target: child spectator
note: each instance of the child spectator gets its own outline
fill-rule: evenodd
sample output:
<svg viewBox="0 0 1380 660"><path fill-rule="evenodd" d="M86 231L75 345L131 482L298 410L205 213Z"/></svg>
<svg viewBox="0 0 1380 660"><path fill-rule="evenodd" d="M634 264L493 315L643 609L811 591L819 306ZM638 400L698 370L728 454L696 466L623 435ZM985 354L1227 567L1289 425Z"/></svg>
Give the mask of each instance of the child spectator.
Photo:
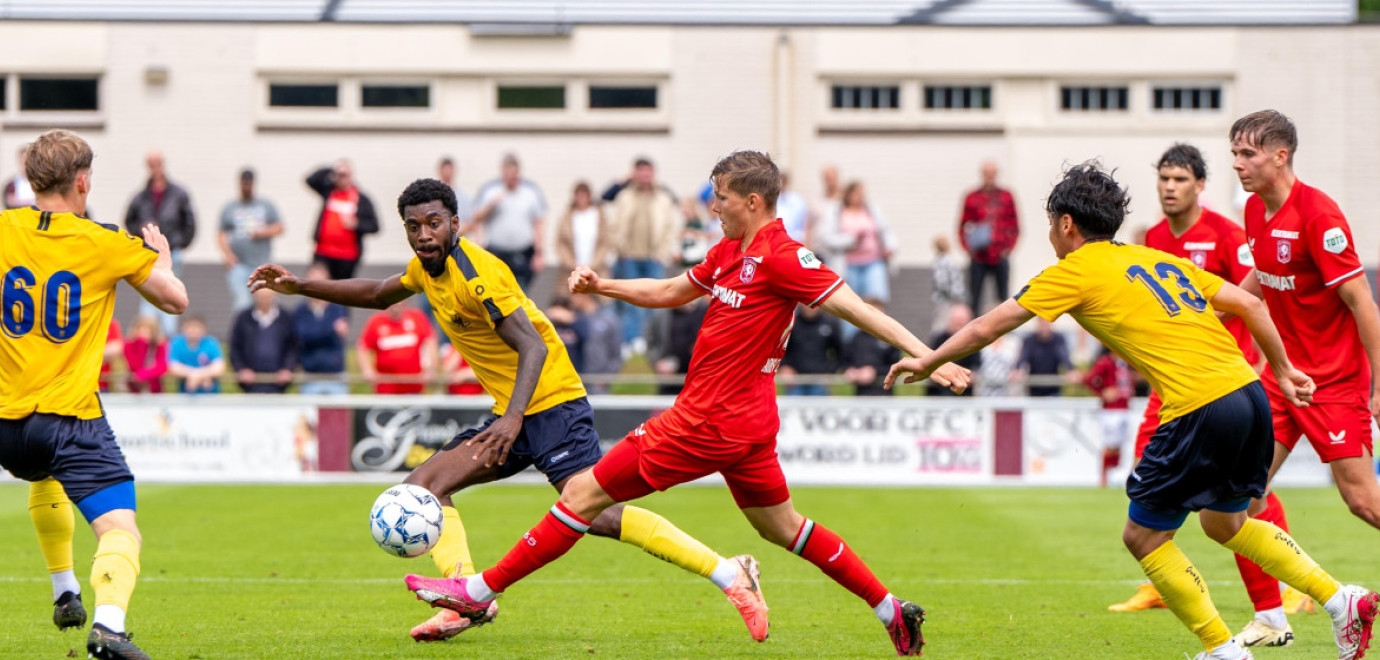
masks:
<svg viewBox="0 0 1380 660"><path fill-rule="evenodd" d="M171 340L168 357L168 371L179 379L179 391L186 393L216 393L220 391L220 378L224 370L224 360L220 344L217 339L206 335L205 319L197 315L183 316L181 332Z"/></svg>
<svg viewBox="0 0 1380 660"><path fill-rule="evenodd" d="M123 351L128 367L128 388L130 392L162 393L162 378L168 370L168 360L169 346L167 340L163 337L160 323L157 319L147 316L141 316L136 319L131 327L128 340L124 341Z"/></svg>
<svg viewBox="0 0 1380 660"><path fill-rule="evenodd" d="M934 305L932 331L939 331L947 321L949 311L954 305L963 303L966 296L963 271L952 251L949 239L945 235L935 236L933 243L935 254L932 270L933 285L932 298Z"/></svg>
<svg viewBox="0 0 1380 660"><path fill-rule="evenodd" d="M103 354L103 358L98 385L99 392L108 392L110 384L109 375L115 360L123 355L124 348L123 337L120 323L112 317Z"/></svg>
<svg viewBox="0 0 1380 660"><path fill-rule="evenodd" d="M441 366L447 386L447 390L450 394L461 395L480 395L485 393L472 368L460 352L456 350L450 342L446 342L440 346L441 360Z"/></svg>

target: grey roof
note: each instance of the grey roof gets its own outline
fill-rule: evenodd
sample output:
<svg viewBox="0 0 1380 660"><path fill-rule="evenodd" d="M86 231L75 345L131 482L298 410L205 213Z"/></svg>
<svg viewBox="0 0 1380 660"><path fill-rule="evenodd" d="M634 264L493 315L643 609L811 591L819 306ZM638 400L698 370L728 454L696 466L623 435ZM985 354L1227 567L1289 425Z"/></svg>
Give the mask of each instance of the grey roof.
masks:
<svg viewBox="0 0 1380 660"><path fill-rule="evenodd" d="M1343 24L1357 21L1356 0L0 0L0 19L122 21L275 21L296 22L335 21L364 22L575 25L581 24L849 25L928 24L944 25L1267 24Z"/></svg>

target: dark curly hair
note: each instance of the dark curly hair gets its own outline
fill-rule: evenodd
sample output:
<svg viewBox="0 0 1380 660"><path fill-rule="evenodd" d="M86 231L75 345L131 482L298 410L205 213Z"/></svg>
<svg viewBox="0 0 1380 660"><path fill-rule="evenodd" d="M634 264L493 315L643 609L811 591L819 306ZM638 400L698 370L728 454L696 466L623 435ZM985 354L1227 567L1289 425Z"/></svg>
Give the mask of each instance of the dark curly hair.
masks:
<svg viewBox="0 0 1380 660"><path fill-rule="evenodd" d="M1068 213L1085 240L1103 240L1113 238L1124 221L1130 199L1129 195L1113 177L1114 172L1105 171L1099 161L1092 160L1068 169L1047 198L1045 208L1051 219L1056 219Z"/></svg>
<svg viewBox="0 0 1380 660"><path fill-rule="evenodd" d="M429 178L422 178L414 181L405 188L398 198L397 207L400 217L405 218L404 208L439 200L452 216L458 214L458 206L454 190L447 184L437 179Z"/></svg>
<svg viewBox="0 0 1380 660"><path fill-rule="evenodd" d="M1204 157L1196 147L1185 143L1175 143L1161 157L1156 165L1157 170L1167 167L1180 167L1191 171L1197 180L1203 180L1207 178L1207 168Z"/></svg>

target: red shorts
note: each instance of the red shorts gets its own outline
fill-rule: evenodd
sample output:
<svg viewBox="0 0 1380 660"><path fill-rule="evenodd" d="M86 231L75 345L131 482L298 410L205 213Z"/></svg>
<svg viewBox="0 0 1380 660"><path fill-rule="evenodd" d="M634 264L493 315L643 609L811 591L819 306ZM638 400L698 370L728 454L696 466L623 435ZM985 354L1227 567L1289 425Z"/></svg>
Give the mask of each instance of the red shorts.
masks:
<svg viewBox="0 0 1380 660"><path fill-rule="evenodd" d="M739 508L771 507L787 501L791 497L778 460L774 438L755 443L727 440L713 427L707 424L692 425L668 418L671 414L664 414L650 420L631 432L608 452L593 468L593 475L605 492L616 501L625 502L715 473L722 475Z"/></svg>
<svg viewBox="0 0 1380 660"><path fill-rule="evenodd" d="M1372 419L1369 409L1367 393L1357 388L1354 395L1340 401L1315 401L1305 408L1294 407L1285 400L1273 378L1266 377L1266 391L1269 396L1275 440L1292 451L1301 436L1306 436L1324 464L1338 459L1365 456L1372 452Z"/></svg>
<svg viewBox="0 0 1380 660"><path fill-rule="evenodd" d="M1145 449L1155 434L1160 424L1159 413L1162 406L1162 402L1157 393L1152 391L1142 420L1137 432L1134 455L1137 459L1141 458Z"/></svg>

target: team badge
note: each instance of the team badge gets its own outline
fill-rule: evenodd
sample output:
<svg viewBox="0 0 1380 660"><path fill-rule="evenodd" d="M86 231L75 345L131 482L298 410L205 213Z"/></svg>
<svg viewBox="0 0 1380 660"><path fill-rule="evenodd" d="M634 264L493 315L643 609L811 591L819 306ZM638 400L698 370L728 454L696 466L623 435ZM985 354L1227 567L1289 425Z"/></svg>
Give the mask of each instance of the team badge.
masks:
<svg viewBox="0 0 1380 660"><path fill-rule="evenodd" d="M1291 244L1289 240L1280 239L1277 243L1277 259L1279 263L1287 263L1291 261L1292 253Z"/></svg>
<svg viewBox="0 0 1380 660"><path fill-rule="evenodd" d="M1206 253L1202 251L1194 251L1190 253L1190 259L1198 268L1204 268L1206 261Z"/></svg>
<svg viewBox="0 0 1380 660"><path fill-rule="evenodd" d="M763 257L759 257L745 256L740 271L740 280L745 284L752 282L759 264L763 261Z"/></svg>

